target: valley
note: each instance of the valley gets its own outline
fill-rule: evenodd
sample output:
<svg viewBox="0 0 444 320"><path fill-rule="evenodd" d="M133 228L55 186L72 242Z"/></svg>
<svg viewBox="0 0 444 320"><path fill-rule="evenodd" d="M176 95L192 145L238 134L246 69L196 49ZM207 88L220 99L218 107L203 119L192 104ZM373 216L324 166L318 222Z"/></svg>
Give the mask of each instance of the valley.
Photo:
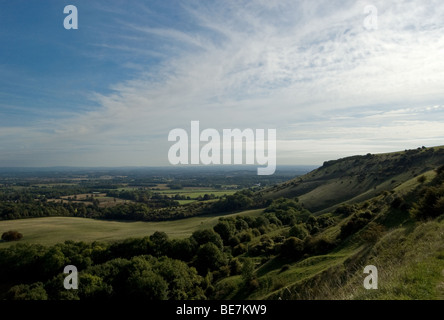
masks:
<svg viewBox="0 0 444 320"><path fill-rule="evenodd" d="M140 298L144 299L275 300L429 300L442 299L444 276L444 147L427 147L393 153L356 156L326 162L321 167L299 174L293 169L274 179L257 181L257 176L246 173L205 173L200 180L198 172L170 176L157 174L144 180L136 176L122 175L108 179L86 179L81 183L65 178L63 183L47 176L29 182L29 178L12 178L9 174L3 175L0 232L15 230L23 236L14 241L0 241L0 266L4 269L1 296L5 299L75 299L86 300ZM62 267L74 263L79 269L79 281L85 285L76 292L61 290ZM378 271L378 290L369 290L363 287L364 267L374 265ZM39 271L23 277L23 271L33 269ZM100 199L107 199L114 204L107 208Z"/></svg>

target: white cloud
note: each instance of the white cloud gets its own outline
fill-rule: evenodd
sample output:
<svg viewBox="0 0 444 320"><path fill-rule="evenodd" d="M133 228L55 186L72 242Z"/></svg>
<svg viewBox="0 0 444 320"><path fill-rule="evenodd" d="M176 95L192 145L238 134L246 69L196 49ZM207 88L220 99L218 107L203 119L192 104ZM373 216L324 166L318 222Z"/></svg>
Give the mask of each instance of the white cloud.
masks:
<svg viewBox="0 0 444 320"><path fill-rule="evenodd" d="M443 98L444 63L442 57L444 50L444 4L439 1L371 1L378 9L378 30L368 31L363 26L365 1L324 1L240 2L201 3L184 8L196 25L188 30L176 30L169 26L155 27L124 21L121 28L126 32L115 36L124 42L100 44L110 50L128 51L141 56L157 55L165 59L157 66L131 62L131 68L139 68L139 75L131 80L118 83L113 87L114 93L94 95L99 108L56 122L48 121L56 133L39 136L36 146L53 145L55 151L88 148L81 161L112 165L127 164L147 165L164 163L169 145L167 139L169 130L179 127L188 128L191 120L199 120L202 126L216 128L277 128L280 141L278 152L286 163L317 161L320 156L340 157L351 152L371 152L412 145L422 141L439 144L444 135L442 107L423 109L429 106L442 106ZM162 38L168 47L149 48L152 37ZM125 44L125 37L143 38L145 34L148 41L135 46L131 39ZM56 155L57 161L66 161L66 156ZM35 132L30 127L25 132ZM420 117L416 123L413 117Z"/></svg>

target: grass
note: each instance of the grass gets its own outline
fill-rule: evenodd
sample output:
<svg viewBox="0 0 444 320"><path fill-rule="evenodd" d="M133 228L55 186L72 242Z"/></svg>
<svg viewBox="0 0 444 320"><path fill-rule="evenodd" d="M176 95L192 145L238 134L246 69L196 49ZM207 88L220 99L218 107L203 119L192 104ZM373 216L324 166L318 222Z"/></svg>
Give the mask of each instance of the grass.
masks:
<svg viewBox="0 0 444 320"><path fill-rule="evenodd" d="M378 290L365 290L362 285L364 276L361 269L356 271L345 286L337 288L336 298L340 299L377 300L429 300L444 299L444 222L431 221L415 225L414 227L396 228L386 233L371 249L366 257L364 265L371 264L376 266L378 270Z"/></svg>
<svg viewBox="0 0 444 320"><path fill-rule="evenodd" d="M161 231L165 232L172 238L182 238L189 237L195 230L212 227L217 223L219 218L223 216L248 215L253 216L259 215L263 210L250 210L227 215L222 214L214 215L208 215L178 220L157 222L129 222L97 220L93 219L69 217L49 217L2 221L0 223L0 233L12 230L16 230L23 234L23 239L19 242L38 243L45 245L51 245L68 240L91 242L94 241L111 241L120 240L131 237L142 237L150 235L156 231ZM7 247L17 242L0 242L0 248Z"/></svg>

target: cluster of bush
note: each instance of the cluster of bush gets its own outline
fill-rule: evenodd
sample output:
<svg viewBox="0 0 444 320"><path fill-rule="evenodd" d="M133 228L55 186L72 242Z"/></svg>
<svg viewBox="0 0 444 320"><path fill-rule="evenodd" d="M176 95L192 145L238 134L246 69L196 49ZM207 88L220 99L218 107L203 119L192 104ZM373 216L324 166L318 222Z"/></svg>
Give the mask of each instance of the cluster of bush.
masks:
<svg viewBox="0 0 444 320"><path fill-rule="evenodd" d="M420 220L435 218L443 214L444 214L444 165L439 167L436 171L437 174L431 182L427 185L422 186L419 192L419 196L417 201L413 204L410 213L413 218Z"/></svg>
<svg viewBox="0 0 444 320"><path fill-rule="evenodd" d="M157 232L150 236L138 239L129 239L111 244L94 242L90 244L69 241L49 247L33 244L19 244L0 250L0 267L3 271L0 275L0 282L15 283L7 292L0 293L5 299L131 299L135 298L150 299L205 299L207 294L211 294L211 282L213 276L221 276L240 271L228 252L224 252L221 237L211 229L195 231L189 239L170 240L165 233ZM79 290L64 290L63 281L66 275L62 273L64 266L73 264L79 269Z"/></svg>
<svg viewBox="0 0 444 320"><path fill-rule="evenodd" d="M273 228L269 220L263 216L255 217L244 216L231 219L223 219L212 229L197 230L187 239L169 239L164 232L157 232L146 238L128 239L110 244L94 242L90 244L69 241L49 247L27 244L19 244L0 250L0 268L4 271L0 276L0 280L17 283L3 296L8 299L123 299L136 297L150 299L203 299L212 295L212 283L220 278L242 273L243 260L234 256L240 253L224 242L232 242L237 236L240 240L249 241L253 237ZM79 271L79 280L82 284L78 291L68 291L63 289L63 278L67 275L61 274L63 267L70 264L75 265Z"/></svg>
<svg viewBox="0 0 444 320"><path fill-rule="evenodd" d="M4 241L16 241L22 239L23 236L22 233L19 232L14 230L9 230L11 231L4 232L2 235L1 239Z"/></svg>

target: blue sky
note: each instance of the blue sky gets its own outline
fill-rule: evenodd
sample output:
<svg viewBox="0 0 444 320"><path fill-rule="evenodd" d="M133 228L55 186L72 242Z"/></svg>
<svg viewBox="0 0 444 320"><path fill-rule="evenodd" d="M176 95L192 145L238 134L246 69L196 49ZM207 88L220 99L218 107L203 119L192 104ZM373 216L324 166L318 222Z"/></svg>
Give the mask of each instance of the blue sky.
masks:
<svg viewBox="0 0 444 320"><path fill-rule="evenodd" d="M393 151L444 144L444 3L439 1L126 1L0 0L0 166L139 166L168 165L167 153L172 143L167 140L169 131L175 128L189 129L191 120L199 120L201 128L277 129L277 164L320 164L324 161L350 155ZM65 30L63 7L72 4L78 8L79 30ZM369 5L377 9L377 29L366 28L365 22L370 14L363 9Z"/></svg>

